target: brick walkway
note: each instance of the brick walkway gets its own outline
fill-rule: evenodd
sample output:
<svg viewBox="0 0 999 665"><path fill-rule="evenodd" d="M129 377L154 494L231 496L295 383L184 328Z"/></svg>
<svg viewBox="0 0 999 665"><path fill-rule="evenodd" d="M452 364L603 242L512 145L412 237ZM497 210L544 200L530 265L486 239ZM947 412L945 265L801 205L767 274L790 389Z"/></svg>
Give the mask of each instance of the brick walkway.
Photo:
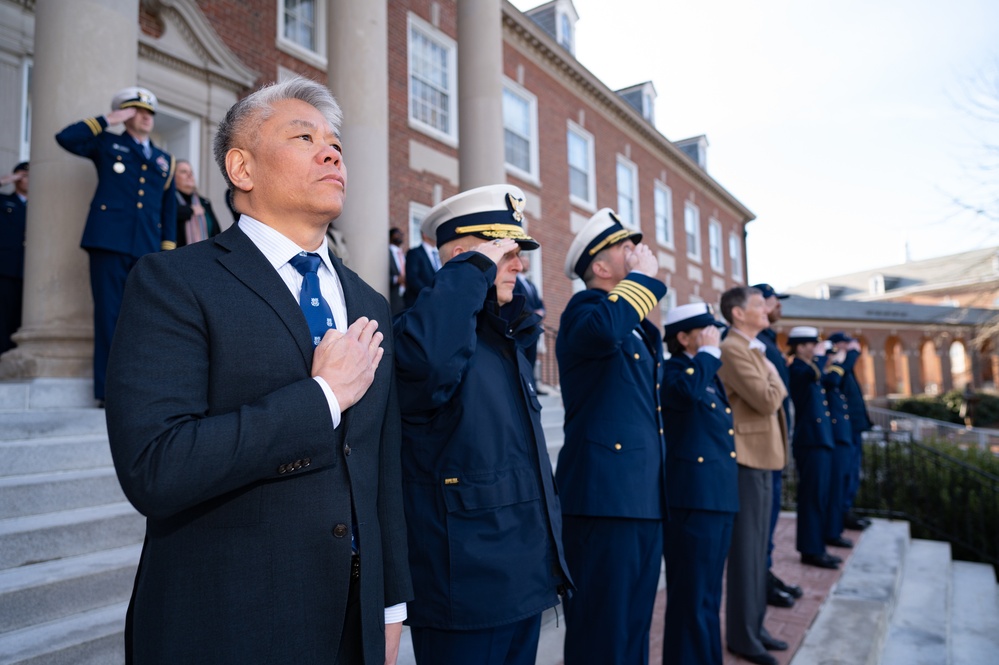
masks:
<svg viewBox="0 0 999 665"><path fill-rule="evenodd" d="M841 557L845 560L838 571L802 565L795 547L795 530L796 520L794 514L782 514L776 527L773 560L775 574L789 584L796 584L802 587L804 594L792 608L777 608L768 606L765 621L766 629L775 637L789 643L789 650L782 652L771 652L781 665L787 665L800 645L834 584L839 578L852 550L839 548L829 548L830 553ZM650 664L662 663L663 622L666 600L666 590L658 594L653 617L650 640ZM725 665L735 665L748 662L729 653L724 646L725 622L724 618L725 602L723 597L722 604L722 640ZM844 535L858 544L861 532L847 531Z"/></svg>

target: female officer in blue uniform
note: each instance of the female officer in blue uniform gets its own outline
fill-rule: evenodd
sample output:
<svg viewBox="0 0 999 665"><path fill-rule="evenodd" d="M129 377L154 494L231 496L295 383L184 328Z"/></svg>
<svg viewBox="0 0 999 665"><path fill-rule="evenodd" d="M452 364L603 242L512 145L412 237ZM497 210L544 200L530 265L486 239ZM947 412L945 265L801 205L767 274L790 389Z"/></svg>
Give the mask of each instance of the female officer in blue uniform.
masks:
<svg viewBox="0 0 999 665"><path fill-rule="evenodd" d="M853 459L853 436L847 399L841 388L846 374L843 364L847 351L842 350L827 358L823 380L830 409L833 434L835 445L833 453L831 478L825 535L827 545L850 548L854 545L850 539L843 537L845 494L849 478L850 465Z"/></svg>
<svg viewBox="0 0 999 665"><path fill-rule="evenodd" d="M837 569L842 559L827 553L825 540L834 444L830 410L826 390L822 384L822 370L814 363L815 348L818 342L818 329L808 326L797 326L789 331L788 344L793 360L789 367L791 397L795 410L795 423L792 441L792 449L799 478L797 501L797 526L796 543L803 563L825 568Z"/></svg>
<svg viewBox="0 0 999 665"><path fill-rule="evenodd" d="M540 417L541 406L524 349L540 335L540 316L524 307L524 297L512 293L521 265L519 251L539 247L522 229L524 196L520 189L506 184L468 190L436 205L423 220L423 235L435 238L443 263L433 282L395 322L397 380L403 423L403 485L415 598L407 607L417 664L424 665L462 665L470 663L534 665L543 611L558 604L558 595L572 588L561 548L561 517Z"/></svg>
<svg viewBox="0 0 999 665"><path fill-rule="evenodd" d="M738 478L732 414L723 385L715 374L721 365L720 333L710 304L696 303L676 307L667 313L664 339L671 356L665 363L662 384L663 418L667 434L666 485L670 514L665 530L665 562L668 593L663 648L663 665L676 664L722 665L720 606L724 565L729 549L734 518L738 508Z"/></svg>

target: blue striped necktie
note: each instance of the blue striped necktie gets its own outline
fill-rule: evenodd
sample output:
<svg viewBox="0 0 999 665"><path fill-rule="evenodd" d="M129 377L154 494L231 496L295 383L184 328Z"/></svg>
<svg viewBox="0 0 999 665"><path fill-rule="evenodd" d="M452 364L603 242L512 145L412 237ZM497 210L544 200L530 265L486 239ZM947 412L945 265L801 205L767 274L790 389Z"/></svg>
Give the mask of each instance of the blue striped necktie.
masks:
<svg viewBox="0 0 999 665"><path fill-rule="evenodd" d="M318 346L326 331L336 328L330 306L321 294L318 270L322 260L318 254L301 252L288 260L304 277L299 299L300 306L304 314L310 330L314 346Z"/></svg>

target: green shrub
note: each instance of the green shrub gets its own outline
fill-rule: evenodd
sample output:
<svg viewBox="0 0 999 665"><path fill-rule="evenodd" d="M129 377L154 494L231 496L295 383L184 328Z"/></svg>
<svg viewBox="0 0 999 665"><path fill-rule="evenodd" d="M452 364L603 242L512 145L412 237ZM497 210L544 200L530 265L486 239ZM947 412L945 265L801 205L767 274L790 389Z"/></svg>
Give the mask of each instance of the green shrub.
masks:
<svg viewBox="0 0 999 665"><path fill-rule="evenodd" d="M916 416L929 418L954 423L962 423L959 413L960 403L956 408L952 408L943 397L920 396L896 400L888 408Z"/></svg>

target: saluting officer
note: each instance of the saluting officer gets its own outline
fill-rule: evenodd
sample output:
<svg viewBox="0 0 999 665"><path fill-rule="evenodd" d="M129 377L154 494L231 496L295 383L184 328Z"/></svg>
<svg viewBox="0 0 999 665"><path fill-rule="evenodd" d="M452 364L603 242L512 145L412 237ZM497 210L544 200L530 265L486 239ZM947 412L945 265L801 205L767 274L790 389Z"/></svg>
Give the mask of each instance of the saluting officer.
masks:
<svg viewBox="0 0 999 665"><path fill-rule="evenodd" d="M443 265L432 282L395 321L397 379L403 423L403 484L415 598L407 607L415 655L420 665L463 665L469 663L534 665L543 611L558 604L558 595L572 588L561 547L561 517L540 416L541 405L524 349L540 335L540 315L525 308L524 297L513 294L517 275L522 269L519 252L540 246L523 229L524 192L512 185L478 187L447 199L430 210L422 224L423 236L436 239Z"/></svg>
<svg viewBox="0 0 999 665"><path fill-rule="evenodd" d="M720 607L724 566L729 549L734 518L739 508L738 479L732 412L724 387L716 374L721 365L719 325L710 304L692 303L668 311L664 337L670 356L663 367L662 398L667 435L666 484L670 515L666 527L665 565L668 591L663 648L663 664L721 665L723 661L720 627Z"/></svg>
<svg viewBox="0 0 999 665"><path fill-rule="evenodd" d="M841 389L848 405L852 435L852 457L850 461L847 486L844 492L844 526L849 529L862 530L871 524L869 519L856 516L853 512L853 503L859 487L859 473L862 460L863 442L863 433L872 427L863 394L855 374L855 367L860 355L861 347L860 342L841 331L836 331L829 338L837 351L846 351L846 356L840 364L844 371Z"/></svg>
<svg viewBox="0 0 999 665"><path fill-rule="evenodd" d="M829 407L834 443L825 535L826 545L848 548L853 547L853 542L842 535L844 524L844 497L849 477L850 465L853 459L852 436L848 403L842 391L842 384L845 378L845 370L841 367L846 355L845 349L827 355L824 369L823 384L826 389L826 397Z"/></svg>
<svg viewBox="0 0 999 665"><path fill-rule="evenodd" d="M578 591L566 601L565 665L600 663L647 663L651 621L662 558L663 521L667 515L665 500L665 447L660 403L662 351L660 331L646 318L668 289L657 277L659 263L638 232L625 228L611 209L605 208L595 213L571 243L565 262L566 276L582 278L587 288L573 296L562 314L556 347L565 410L564 439L556 470L563 515L566 558Z"/></svg>
<svg viewBox="0 0 999 665"><path fill-rule="evenodd" d="M798 476L796 545L804 564L833 569L837 569L842 560L826 551L825 535L834 444L828 393L822 383L822 371L813 359L818 341L818 330L810 326L797 326L790 330L788 338L789 354L794 357L789 367L791 388L790 392L795 411L795 419L792 446Z"/></svg>
<svg viewBox="0 0 999 665"><path fill-rule="evenodd" d="M90 206L81 245L89 254L91 284L94 303L94 397L103 403L107 360L121 304L127 275L140 257L146 254L176 248L175 162L172 156L152 144L150 138L157 106L156 96L147 89L133 86L116 92L111 103L112 111L104 116L88 118L68 126L56 135L56 140L65 150L94 161L98 176L98 185ZM123 122L126 130L120 135L108 132L108 127Z"/></svg>

